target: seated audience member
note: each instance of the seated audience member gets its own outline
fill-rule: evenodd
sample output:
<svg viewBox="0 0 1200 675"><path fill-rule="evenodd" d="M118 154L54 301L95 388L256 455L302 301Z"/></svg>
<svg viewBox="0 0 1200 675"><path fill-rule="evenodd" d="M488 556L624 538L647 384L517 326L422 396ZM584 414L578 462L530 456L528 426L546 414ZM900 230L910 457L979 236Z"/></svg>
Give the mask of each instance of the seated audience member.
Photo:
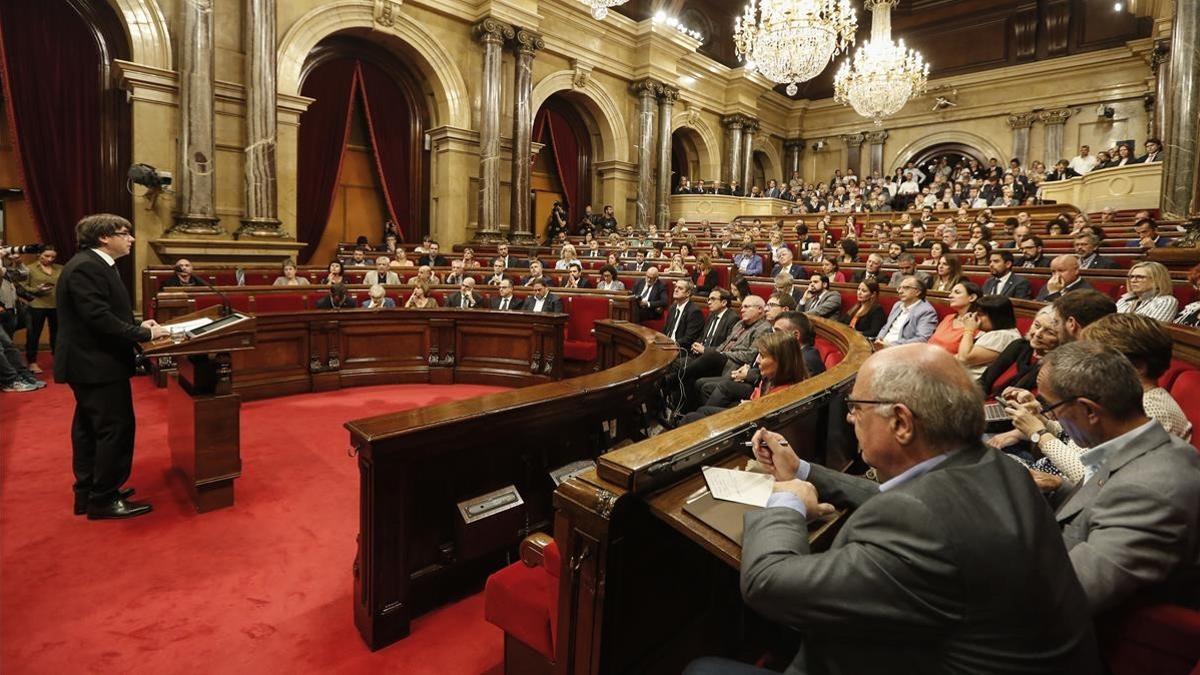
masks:
<svg viewBox="0 0 1200 675"><path fill-rule="evenodd" d="M510 254L509 245L503 242L497 245L497 252L495 260L500 260L503 264L504 269L523 267L527 266L524 262L517 257Z"/></svg>
<svg viewBox="0 0 1200 675"><path fill-rule="evenodd" d="M531 260L528 268L529 270L529 274L521 279L520 285L528 287L532 286L534 281L543 279L543 274L544 272L542 263L537 260Z"/></svg>
<svg viewBox="0 0 1200 675"><path fill-rule="evenodd" d="M958 256L950 255L942 255L936 262L935 275L932 279L930 290L948 293L953 286L962 280L962 264Z"/></svg>
<svg viewBox="0 0 1200 675"><path fill-rule="evenodd" d="M581 264L578 260L574 260L568 269L568 274L560 278L559 286L570 289L587 288L591 288L591 283L587 277L583 276Z"/></svg>
<svg viewBox="0 0 1200 675"><path fill-rule="evenodd" d="M368 291L369 298L367 302L362 305L363 308L370 309L395 308L395 302L392 298L386 297L386 292L383 286L378 284L373 284Z"/></svg>
<svg viewBox="0 0 1200 675"><path fill-rule="evenodd" d="M853 282L860 283L866 281L872 281L881 285L889 283L890 274L886 272L882 271L883 261L883 257L876 253L871 253L868 257L863 270L855 273L852 278Z"/></svg>
<svg viewBox="0 0 1200 675"><path fill-rule="evenodd" d="M664 271L665 274L674 275L687 275L688 272L685 266L683 258L680 254L673 254L668 265Z"/></svg>
<svg viewBox="0 0 1200 675"><path fill-rule="evenodd" d="M1038 369L1044 356L1060 344L1061 321L1053 306L1048 305L1039 309L1031 323L1026 338L1014 340L1000 352L996 359L986 367L978 379L982 391L986 396L994 392L1002 392L1008 388L1035 389ZM1004 448L1017 442L1020 438L1012 438L994 447ZM1009 370L1015 366L1015 372L1012 376L1002 380Z"/></svg>
<svg viewBox="0 0 1200 675"><path fill-rule="evenodd" d="M979 286L968 280L962 280L948 291L948 305L953 311L940 321L928 342L941 347L952 354L957 354L963 336L967 329L968 317L978 311L978 302L982 295ZM972 321L972 331L977 330L977 322Z"/></svg>
<svg viewBox="0 0 1200 675"><path fill-rule="evenodd" d="M448 262L446 258L439 253L440 249L438 241L430 240L426 248L426 252L419 258L417 262L418 266L444 267L448 266Z"/></svg>
<svg viewBox="0 0 1200 675"><path fill-rule="evenodd" d="M432 285L440 283L440 279L434 273L431 267L427 265L418 266L418 274L409 278L406 285L414 286L419 283L423 283L427 285Z"/></svg>
<svg viewBox="0 0 1200 675"><path fill-rule="evenodd" d="M903 279L908 276L913 276L918 279L921 283L927 287L932 283L932 279L928 273L917 268L915 257L911 253L905 252L899 255L896 262L898 272L890 279L889 286L892 288L897 288Z"/></svg>
<svg viewBox="0 0 1200 675"><path fill-rule="evenodd" d="M1034 235L1030 235L1021 241L1019 248L1021 252L1021 268L1045 268L1051 265L1051 258L1043 253L1044 247L1044 242L1041 237Z"/></svg>
<svg viewBox="0 0 1200 675"><path fill-rule="evenodd" d="M297 275L297 267L295 262L289 258L282 263L282 276L276 278L273 283L274 286L288 286L311 285L307 278Z"/></svg>
<svg viewBox="0 0 1200 675"><path fill-rule="evenodd" d="M522 309L526 311L541 312L552 312L561 313L563 309L562 300L550 292L545 280L539 277L531 283L533 292L526 297Z"/></svg>
<svg viewBox="0 0 1200 675"><path fill-rule="evenodd" d="M860 282L856 291L857 303L840 317L840 321L855 329L866 338L873 339L885 322L886 318L882 307L879 302L879 284L873 281Z"/></svg>
<svg viewBox="0 0 1200 675"><path fill-rule="evenodd" d="M462 260L464 269L476 269L481 268L481 263L476 258L472 248L464 248L462 256Z"/></svg>
<svg viewBox="0 0 1200 675"><path fill-rule="evenodd" d="M635 320L640 321L660 318L669 300L666 285L659 278L659 271L657 267L651 266L646 270L644 278L637 280L632 290L632 294L637 297Z"/></svg>
<svg viewBox="0 0 1200 675"><path fill-rule="evenodd" d="M345 284L335 284L331 286L328 293L319 299L316 304L317 309L331 309L354 308L358 306L356 299L352 296L348 294L348 290Z"/></svg>
<svg viewBox="0 0 1200 675"><path fill-rule="evenodd" d="M800 344L792 334L781 331L764 333L756 339L754 346L758 353L755 361L758 371L758 383L751 386L749 396L741 400L752 401L775 392L781 391L809 377L805 368ZM682 424L687 424L696 420L725 410L729 406L712 406L704 405L682 418Z"/></svg>
<svg viewBox="0 0 1200 675"><path fill-rule="evenodd" d="M1159 235L1157 225L1153 219L1146 217L1136 221L1134 228L1137 239L1132 240L1127 243L1127 247L1138 247L1146 249L1150 249L1169 246L1172 239L1164 235Z"/></svg>
<svg viewBox="0 0 1200 675"><path fill-rule="evenodd" d="M345 283L345 279L343 271L343 266L340 261L334 260L329 263L327 267L327 274L321 282L324 285L331 285L337 283Z"/></svg>
<svg viewBox="0 0 1200 675"><path fill-rule="evenodd" d="M845 283L847 275L841 271L839 262L834 258L826 258L821 264L821 273L828 278L831 283Z"/></svg>
<svg viewBox="0 0 1200 675"><path fill-rule="evenodd" d="M795 279L801 278L806 275L802 265L793 262L793 255L790 249L786 247L781 247L775 255L776 264L773 267L770 273L770 277L775 277L782 273L786 272Z"/></svg>
<svg viewBox="0 0 1200 675"><path fill-rule="evenodd" d="M1173 323L1194 328L1200 326L1200 299L1190 303L1180 310ZM1200 265L1196 265L1187 273L1187 279L1193 290L1200 293Z"/></svg>
<svg viewBox="0 0 1200 675"><path fill-rule="evenodd" d="M982 289L983 295L999 295L1011 298L1029 299L1032 295L1030 283L1028 279L1013 272L1014 257L1009 250L992 251L989 256L988 267L991 277L984 282Z"/></svg>
<svg viewBox="0 0 1200 675"><path fill-rule="evenodd" d="M693 283L687 280L678 280L673 283L672 302L667 311L663 334L675 341L681 349L686 350L701 336L701 332L704 326L704 317L702 311L691 303L691 296L695 289Z"/></svg>
<svg viewBox="0 0 1200 675"><path fill-rule="evenodd" d="M898 301L894 304L887 320L878 333L874 342L876 350L901 344L927 342L933 334L938 324L937 311L925 298L927 288L915 277L909 276L903 278L897 289Z"/></svg>
<svg viewBox="0 0 1200 675"><path fill-rule="evenodd" d="M643 272L650 266L646 259L646 254L645 250L638 248L634 253L634 258L633 262L624 264L625 270Z"/></svg>
<svg viewBox="0 0 1200 675"><path fill-rule="evenodd" d="M897 265L905 252L905 248L904 244L896 242L892 242L887 245L885 262L889 264ZM915 263L915 256L914 258L914 265Z"/></svg>
<svg viewBox="0 0 1200 675"><path fill-rule="evenodd" d="M1134 313L1162 321L1170 321L1177 315L1178 301L1172 293L1172 283L1167 268L1160 263L1154 262L1140 262L1133 265L1127 275L1127 284L1128 292L1117 300L1117 312L1122 313Z"/></svg>
<svg viewBox="0 0 1200 675"><path fill-rule="evenodd" d="M449 285L459 284L464 277L464 262L460 259L451 260L451 271L447 273L442 282Z"/></svg>
<svg viewBox="0 0 1200 675"><path fill-rule="evenodd" d="M734 256L733 261L735 267L740 272L742 276L758 276L763 274L763 261L762 257L756 254L753 243L747 243L742 246L742 252Z"/></svg>
<svg viewBox="0 0 1200 675"><path fill-rule="evenodd" d="M1088 338L1086 329L1084 340L1055 349L1047 357L1038 379L1043 416L1055 418L1082 452L1074 457L1079 465L1063 473L1078 476L1073 485L1065 485L1054 494L1055 513L1074 568L1094 614L1115 608L1136 597L1200 608L1200 479L1200 455L1190 444L1170 434L1159 421L1146 417L1145 387L1154 383L1140 376L1133 363L1115 347ZM1141 322L1134 347L1142 358L1154 358L1143 342L1153 328L1166 335L1150 322ZM1125 325L1128 317L1115 319Z"/></svg>
<svg viewBox="0 0 1200 675"><path fill-rule="evenodd" d="M1088 289L1061 296L1052 303L1061 323L1060 338L1063 343L1077 340L1085 327L1103 317L1117 312L1115 302L1108 296L1092 289Z"/></svg>
<svg viewBox="0 0 1200 675"><path fill-rule="evenodd" d="M617 278L617 269L611 265L605 265L599 269L600 279L595 287L599 290L619 292L625 290L625 286L623 282Z"/></svg>
<svg viewBox="0 0 1200 675"><path fill-rule="evenodd" d="M746 298L754 296L747 279L736 274L731 283L730 291L733 297L734 301L740 303Z"/></svg>
<svg viewBox="0 0 1200 675"><path fill-rule="evenodd" d="M469 309L487 307L483 297L475 292L476 280L471 277L464 277L460 283L459 290L450 295L447 299L446 307L450 308Z"/></svg>
<svg viewBox="0 0 1200 675"><path fill-rule="evenodd" d="M739 319L738 313L731 309L732 295L722 289L715 289L710 291L707 297L708 316L705 321L700 338L687 347L692 355L699 355L708 349L713 349L724 343L735 325Z"/></svg>
<svg viewBox="0 0 1200 675"><path fill-rule="evenodd" d="M522 309L523 305L523 301L513 295L513 284L511 279L504 278L498 285L498 295L490 298L489 307L494 310L511 311Z"/></svg>
<svg viewBox="0 0 1200 675"><path fill-rule="evenodd" d="M343 267L370 267L372 264L371 260L367 258L364 248L360 247L355 247L352 251L350 258L343 260Z"/></svg>
<svg viewBox="0 0 1200 675"><path fill-rule="evenodd" d="M798 307L801 311L825 318L836 318L840 312L842 302L840 293L829 288L829 279L821 274L813 274L810 279L809 285L798 303Z"/></svg>
<svg viewBox="0 0 1200 675"><path fill-rule="evenodd" d="M1119 269L1118 263L1111 259L1100 255L1097 251L1101 242L1100 237L1093 233L1085 232L1076 235L1073 240L1074 253L1079 257L1079 264L1082 269Z"/></svg>
<svg viewBox="0 0 1200 675"><path fill-rule="evenodd" d="M422 236L422 243L414 248L414 253L422 255L429 253L433 241L430 235L428 234Z"/></svg>
<svg viewBox="0 0 1200 675"><path fill-rule="evenodd" d="M691 277L696 290L696 293L706 295L716 287L719 281L717 272L712 264L712 258L706 254L701 254L698 258L696 268Z"/></svg>
<svg viewBox="0 0 1200 675"><path fill-rule="evenodd" d="M957 360L966 367L973 380L979 378L990 364L1014 341L1021 337L1016 327L1016 319L1011 301L1008 297L993 295L986 295L978 299L977 310L964 317L963 332L956 355Z"/></svg>
<svg viewBox="0 0 1200 675"><path fill-rule="evenodd" d="M403 248L397 248L394 253L393 258L390 264L391 268L403 268L414 267L415 265L414 261L407 257L407 254Z"/></svg>
<svg viewBox="0 0 1200 675"><path fill-rule="evenodd" d="M1037 300L1045 302L1051 302L1067 293L1082 290L1092 290L1092 286L1081 277L1079 257L1073 254L1065 254L1055 257L1050 264L1052 274L1047 282L1038 293Z"/></svg>
<svg viewBox="0 0 1200 675"><path fill-rule="evenodd" d="M935 241L930 244L923 260L917 265L921 267L936 268L937 263L942 256L946 254L947 250L946 246L940 241Z"/></svg>
<svg viewBox="0 0 1200 675"><path fill-rule="evenodd" d="M390 269L390 259L386 256L379 256L376 260L376 269L366 273L364 277L363 283L369 285L400 285L401 281L399 275Z"/></svg>
<svg viewBox="0 0 1200 675"><path fill-rule="evenodd" d="M1069 167L1069 162L1065 159L1060 159L1055 165L1053 170L1046 174L1045 181L1048 182L1063 180L1079 176L1080 175Z"/></svg>
<svg viewBox="0 0 1200 675"><path fill-rule="evenodd" d="M859 251L859 246L858 242L852 239L844 239L837 243L838 253L837 259L839 263L856 263Z"/></svg>
<svg viewBox="0 0 1200 675"><path fill-rule="evenodd" d="M387 233L384 238L384 243L379 246L376 250L380 252L388 253L390 255L394 253L397 249L398 237L393 233Z"/></svg>
<svg viewBox="0 0 1200 675"><path fill-rule="evenodd" d="M181 258L174 264L174 274L170 277L164 280L161 286L163 288L180 287L203 286L202 281L194 276L193 271L193 264L187 259Z"/></svg>
<svg viewBox="0 0 1200 675"><path fill-rule="evenodd" d="M560 251L560 257L555 263L554 269L558 270L567 270L572 262L578 262L578 258L576 248L572 245L563 245Z"/></svg>
<svg viewBox="0 0 1200 675"><path fill-rule="evenodd" d="M486 285L493 286L498 286L502 281L506 279L504 264L500 258L496 258L493 262L492 267L493 271L493 275L489 276L486 281Z"/></svg>
<svg viewBox="0 0 1200 675"><path fill-rule="evenodd" d="M847 403L864 460L875 469L881 484L800 460L781 435L762 429L752 438L756 459L772 472L777 482L766 508L746 514L741 561L741 589L746 604L757 613L803 634L803 646L788 672L827 673L905 673L980 672L1080 674L1102 672L1085 597L1041 495L1021 467L978 443L984 429L982 398L960 366L942 350L926 345L908 345L872 355L862 366ZM837 507L852 511L827 552L810 552L805 520L831 513ZM685 669L685 675L770 672L718 659L700 659ZM1029 592L1031 578L1052 592Z"/></svg>
<svg viewBox="0 0 1200 675"><path fill-rule="evenodd" d="M1147 153L1134 159L1134 163L1160 162L1163 160L1162 145L1161 141L1156 138L1151 138L1146 140L1144 146Z"/></svg>
<svg viewBox="0 0 1200 675"><path fill-rule="evenodd" d="M727 377L734 369L752 362L756 353L753 347L754 341L758 336L770 330L770 326L765 319L766 305L762 298L750 294L742 300L740 312L741 321L730 332L725 341L714 347L709 344L697 343L693 345L693 357L684 369L682 376L683 389L689 401L699 402L698 380L705 377ZM688 409L693 409L696 405L691 405Z"/></svg>
<svg viewBox="0 0 1200 675"><path fill-rule="evenodd" d="M990 243L985 241L981 241L973 244L971 248L972 253L971 264L978 266L987 266L992 251L992 247Z"/></svg>
<svg viewBox="0 0 1200 675"><path fill-rule="evenodd" d="M438 307L439 305L436 299L430 295L430 288L428 284L423 282L418 282L414 286L411 294L405 303L404 308L412 308L425 309Z"/></svg>
<svg viewBox="0 0 1200 675"><path fill-rule="evenodd" d="M766 320L772 324L776 318L785 312L795 311L797 307L796 301L790 294L782 292L775 292L766 301Z"/></svg>

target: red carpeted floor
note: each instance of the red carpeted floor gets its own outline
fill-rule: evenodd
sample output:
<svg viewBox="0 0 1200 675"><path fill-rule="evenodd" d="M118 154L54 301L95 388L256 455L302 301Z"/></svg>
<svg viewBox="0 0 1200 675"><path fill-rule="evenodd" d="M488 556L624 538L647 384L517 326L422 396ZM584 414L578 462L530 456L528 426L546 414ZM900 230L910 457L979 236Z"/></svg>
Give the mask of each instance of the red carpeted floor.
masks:
<svg viewBox="0 0 1200 675"><path fill-rule="evenodd" d="M351 568L357 529L358 478L355 460L347 456L345 421L374 413L467 398L498 390L480 386L394 386L361 388L248 403L242 410L242 477L236 482L237 504L231 509L200 515L187 503L183 486L171 472L165 437L165 390L155 389L146 377L133 380L139 430L131 485L155 506L153 514L128 521L91 521L72 515L69 430L74 401L68 387L54 384L39 393L0 394L0 673L158 673L393 672L407 675L500 673L503 634L483 619L482 596L473 596L417 619L411 637L374 654L365 647L353 625Z"/></svg>

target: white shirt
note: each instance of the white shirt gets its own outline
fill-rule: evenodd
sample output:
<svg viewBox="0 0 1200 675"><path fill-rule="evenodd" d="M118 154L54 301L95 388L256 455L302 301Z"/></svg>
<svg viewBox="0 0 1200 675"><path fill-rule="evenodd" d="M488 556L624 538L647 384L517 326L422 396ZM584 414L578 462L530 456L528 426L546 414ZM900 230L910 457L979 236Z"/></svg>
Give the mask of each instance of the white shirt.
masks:
<svg viewBox="0 0 1200 675"><path fill-rule="evenodd" d="M500 301L499 309L504 310L509 309L511 304L512 296L507 297L502 297Z"/></svg>
<svg viewBox="0 0 1200 675"><path fill-rule="evenodd" d="M91 249L103 258L103 260L110 266L115 265L115 259L110 255L101 249L99 248Z"/></svg>
<svg viewBox="0 0 1200 675"><path fill-rule="evenodd" d="M546 298L539 298L534 295L535 303L532 311L541 311L545 302Z"/></svg>
<svg viewBox="0 0 1200 675"><path fill-rule="evenodd" d="M900 313L896 318L886 335L883 336L879 339L886 344L893 344L901 338L902 331L910 317L912 308L918 303L914 303L911 305L900 305L901 309Z"/></svg>
<svg viewBox="0 0 1200 675"><path fill-rule="evenodd" d="M1073 158L1069 163L1069 167L1081 175L1086 174L1095 168L1098 162L1095 156L1089 155L1085 157L1080 155Z"/></svg>

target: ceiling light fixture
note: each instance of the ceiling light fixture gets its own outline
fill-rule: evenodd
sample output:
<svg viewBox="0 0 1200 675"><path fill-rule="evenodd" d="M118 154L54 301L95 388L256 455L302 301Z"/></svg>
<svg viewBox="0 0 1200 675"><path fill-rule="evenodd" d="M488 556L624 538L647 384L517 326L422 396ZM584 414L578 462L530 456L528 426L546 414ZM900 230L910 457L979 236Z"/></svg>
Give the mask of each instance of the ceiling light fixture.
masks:
<svg viewBox="0 0 1200 675"><path fill-rule="evenodd" d="M834 57L853 42L857 23L855 12L849 0L751 0L735 23L734 40L737 54L770 80L787 86L787 95L794 96L798 91L798 83L810 80L821 72Z"/></svg>
<svg viewBox="0 0 1200 675"><path fill-rule="evenodd" d="M876 126L882 125L882 119L896 113L915 95L923 91L927 83L929 68L918 51L906 49L903 41L893 42L891 38L890 10L899 0L866 0L865 5L872 13L872 38L845 61L834 79L835 101L850 104L858 114L873 119Z"/></svg>

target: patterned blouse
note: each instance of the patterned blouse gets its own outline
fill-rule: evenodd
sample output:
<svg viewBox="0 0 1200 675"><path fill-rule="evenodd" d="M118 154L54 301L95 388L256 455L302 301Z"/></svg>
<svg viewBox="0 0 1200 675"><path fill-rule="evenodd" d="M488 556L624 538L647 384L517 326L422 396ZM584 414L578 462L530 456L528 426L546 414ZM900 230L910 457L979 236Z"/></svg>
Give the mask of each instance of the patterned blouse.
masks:
<svg viewBox="0 0 1200 675"><path fill-rule="evenodd" d="M1165 322L1169 322L1175 317L1178 307L1178 300L1171 294L1158 295L1148 298L1136 296L1128 292L1117 301L1117 313L1134 313Z"/></svg>

